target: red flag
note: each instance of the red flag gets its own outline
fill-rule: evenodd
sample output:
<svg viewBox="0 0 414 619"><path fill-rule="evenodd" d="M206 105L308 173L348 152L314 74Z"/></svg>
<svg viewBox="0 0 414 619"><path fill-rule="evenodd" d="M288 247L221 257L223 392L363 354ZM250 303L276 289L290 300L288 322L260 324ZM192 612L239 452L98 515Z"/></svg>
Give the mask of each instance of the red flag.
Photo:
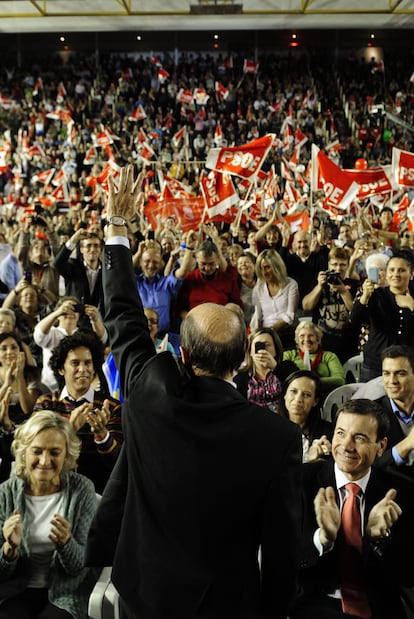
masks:
<svg viewBox="0 0 414 619"><path fill-rule="evenodd" d="M229 56L229 57L225 59L223 63L223 67L226 69L233 69L233 60L232 56Z"/></svg>
<svg viewBox="0 0 414 619"><path fill-rule="evenodd" d="M144 161L149 163L155 155L154 151L149 144L145 142L142 146L142 148L140 152L140 156Z"/></svg>
<svg viewBox="0 0 414 619"><path fill-rule="evenodd" d="M193 93L190 91L182 88L181 87L176 96L176 100L182 102L182 103L191 104L193 101Z"/></svg>
<svg viewBox="0 0 414 619"><path fill-rule="evenodd" d="M209 98L210 98L206 91L204 89L196 88L195 88L193 93L193 97L197 105L203 106L207 104Z"/></svg>
<svg viewBox="0 0 414 619"><path fill-rule="evenodd" d="M38 173L32 176L31 180L35 183L37 182L45 185L49 185L52 179L55 172L55 168L52 168Z"/></svg>
<svg viewBox="0 0 414 619"><path fill-rule="evenodd" d="M57 187L61 185L68 180L65 172L63 168L61 168L54 177L52 183L53 185Z"/></svg>
<svg viewBox="0 0 414 619"><path fill-rule="evenodd" d="M225 174L211 170L208 174L202 173L200 180L200 185L207 209L209 218L224 214L228 209L239 201L239 197L229 174Z"/></svg>
<svg viewBox="0 0 414 619"><path fill-rule="evenodd" d="M290 124L291 123L286 122L285 124L284 122L284 129L282 135L282 151L286 151L290 149L293 143L294 139L293 130Z"/></svg>
<svg viewBox="0 0 414 619"><path fill-rule="evenodd" d="M98 155L97 149L96 148L92 146L87 151L84 158L83 163L85 165L92 165L96 162Z"/></svg>
<svg viewBox="0 0 414 619"><path fill-rule="evenodd" d="M228 98L229 94L229 90L219 82L217 80L215 83L215 90L218 96L225 100Z"/></svg>
<svg viewBox="0 0 414 619"><path fill-rule="evenodd" d="M344 171L352 180L358 183L360 187L357 195L358 199L363 199L375 195L391 193L392 187L389 176L391 173L391 166L379 166L381 167L370 168L366 170L346 169Z"/></svg>
<svg viewBox="0 0 414 619"><path fill-rule="evenodd" d="M183 198L163 200L156 202L150 202L145 206L144 211L145 216L148 220L155 230L157 226L157 215L164 219L169 216L173 216L180 221L182 231L197 230L201 222L204 211L204 201L202 197L192 198Z"/></svg>
<svg viewBox="0 0 414 619"><path fill-rule="evenodd" d="M312 146L312 190L316 190L321 187L325 193L325 199L324 204L343 210L347 209L355 198L360 188L358 184L340 168L322 151L314 144Z"/></svg>
<svg viewBox="0 0 414 619"><path fill-rule="evenodd" d="M60 82L58 86L58 90L56 100L57 103L63 103L67 95L67 93L64 85L63 82Z"/></svg>
<svg viewBox="0 0 414 619"><path fill-rule="evenodd" d="M0 107L7 109L11 108L14 103L13 99L10 98L0 93Z"/></svg>
<svg viewBox="0 0 414 619"><path fill-rule="evenodd" d="M142 120L146 118L147 118L146 112L145 111L142 105L138 105L132 113L128 118L128 120L133 121L131 122Z"/></svg>
<svg viewBox="0 0 414 619"><path fill-rule="evenodd" d="M394 147L392 153L392 174L398 185L409 186L414 186L414 153L404 151Z"/></svg>
<svg viewBox="0 0 414 619"><path fill-rule="evenodd" d="M159 80L160 84L164 84L166 80L170 77L170 75L166 70L161 67L158 72L158 82Z"/></svg>
<svg viewBox="0 0 414 619"><path fill-rule="evenodd" d="M44 151L42 147L37 143L35 143L28 149L26 155L28 158L39 157L43 159L46 156Z"/></svg>
<svg viewBox="0 0 414 619"><path fill-rule="evenodd" d="M286 181L284 194L283 197L283 201L286 202L290 205L296 205L300 202L302 197L298 190L295 188L294 184L289 181Z"/></svg>
<svg viewBox="0 0 414 619"><path fill-rule="evenodd" d="M257 73L259 68L259 64L247 59L244 60L243 69L243 73L246 74L248 73L255 74Z"/></svg>
<svg viewBox="0 0 414 619"><path fill-rule="evenodd" d="M162 65L161 61L160 60L157 55L153 54L151 56L151 63L155 65L156 66L161 67Z"/></svg>
<svg viewBox="0 0 414 619"><path fill-rule="evenodd" d="M221 126L219 121L218 121L215 128L214 137L214 142L218 148L219 147L222 146L223 140L223 136Z"/></svg>
<svg viewBox="0 0 414 619"><path fill-rule="evenodd" d="M64 182L51 192L51 195L56 201L61 202L68 202L69 200L69 190L68 183Z"/></svg>
<svg viewBox="0 0 414 619"><path fill-rule="evenodd" d="M290 182L294 182L294 177L291 172L288 166L283 160L280 164L281 168L281 174L282 178Z"/></svg>
<svg viewBox="0 0 414 619"><path fill-rule="evenodd" d="M268 134L260 138L240 146L234 147L214 148L209 150L206 163L207 168L229 173L247 179L255 177L260 169L269 151L272 146L275 134Z"/></svg>
<svg viewBox="0 0 414 619"><path fill-rule="evenodd" d="M187 134L187 130L186 126L184 126L174 134L172 138L172 144L176 147L178 148L179 144L180 144L181 140L184 140Z"/></svg>
<svg viewBox="0 0 414 619"><path fill-rule="evenodd" d="M299 149L308 141L308 137L302 133L300 129L296 127L295 136L295 149Z"/></svg>
<svg viewBox="0 0 414 619"><path fill-rule="evenodd" d="M148 141L147 135L146 134L142 127L140 127L139 130L137 140L138 144L142 144L147 141Z"/></svg>
<svg viewBox="0 0 414 619"><path fill-rule="evenodd" d="M44 90L43 86L43 82L41 77L38 77L35 83L32 93L35 97L38 94L39 90Z"/></svg>

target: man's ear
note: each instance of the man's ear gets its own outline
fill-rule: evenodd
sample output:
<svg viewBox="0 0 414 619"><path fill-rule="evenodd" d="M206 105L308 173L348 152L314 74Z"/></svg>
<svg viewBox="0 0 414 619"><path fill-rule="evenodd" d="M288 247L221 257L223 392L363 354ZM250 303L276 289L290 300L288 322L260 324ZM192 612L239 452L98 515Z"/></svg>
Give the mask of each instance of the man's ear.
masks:
<svg viewBox="0 0 414 619"><path fill-rule="evenodd" d="M189 356L186 350L181 345L180 347L180 351L181 359L184 365L187 365L189 362Z"/></svg>

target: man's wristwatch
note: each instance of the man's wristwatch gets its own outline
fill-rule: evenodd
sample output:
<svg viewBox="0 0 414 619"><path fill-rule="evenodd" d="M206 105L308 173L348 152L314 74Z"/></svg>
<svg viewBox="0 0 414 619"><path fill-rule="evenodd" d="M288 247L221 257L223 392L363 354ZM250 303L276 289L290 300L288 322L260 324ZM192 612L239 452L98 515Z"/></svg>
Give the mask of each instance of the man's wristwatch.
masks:
<svg viewBox="0 0 414 619"><path fill-rule="evenodd" d="M124 217L115 215L115 216L110 217L108 220L108 224L116 226L127 226L127 221Z"/></svg>

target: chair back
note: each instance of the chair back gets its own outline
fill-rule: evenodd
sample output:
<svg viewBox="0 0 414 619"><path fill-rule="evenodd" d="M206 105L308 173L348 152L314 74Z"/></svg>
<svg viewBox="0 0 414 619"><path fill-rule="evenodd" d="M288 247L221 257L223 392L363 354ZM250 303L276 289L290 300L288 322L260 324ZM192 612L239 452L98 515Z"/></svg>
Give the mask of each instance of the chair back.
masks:
<svg viewBox="0 0 414 619"><path fill-rule="evenodd" d="M351 399L353 395L362 383L350 383L338 387L329 393L323 402L321 414L323 419L330 421L333 421L336 412L342 403Z"/></svg>
<svg viewBox="0 0 414 619"><path fill-rule="evenodd" d="M346 383L350 383L359 382L360 378L360 371L363 360L363 356L362 353L349 358L343 365L343 369Z"/></svg>

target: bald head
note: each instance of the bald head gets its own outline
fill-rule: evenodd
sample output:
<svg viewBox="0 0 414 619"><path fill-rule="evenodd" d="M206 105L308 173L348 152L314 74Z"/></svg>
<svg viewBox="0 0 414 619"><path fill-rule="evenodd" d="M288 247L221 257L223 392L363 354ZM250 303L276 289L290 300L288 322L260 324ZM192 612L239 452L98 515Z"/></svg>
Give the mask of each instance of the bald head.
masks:
<svg viewBox="0 0 414 619"><path fill-rule="evenodd" d="M222 378L227 377L235 372L244 358L246 338L246 331L244 321L238 313L229 308L211 303L206 303L197 306L190 311L181 325L181 344L187 355L189 363L200 373Z"/></svg>
<svg viewBox="0 0 414 619"><path fill-rule="evenodd" d="M302 258L307 258L310 254L311 237L305 230L300 230L295 233L294 238L292 244L293 251Z"/></svg>

